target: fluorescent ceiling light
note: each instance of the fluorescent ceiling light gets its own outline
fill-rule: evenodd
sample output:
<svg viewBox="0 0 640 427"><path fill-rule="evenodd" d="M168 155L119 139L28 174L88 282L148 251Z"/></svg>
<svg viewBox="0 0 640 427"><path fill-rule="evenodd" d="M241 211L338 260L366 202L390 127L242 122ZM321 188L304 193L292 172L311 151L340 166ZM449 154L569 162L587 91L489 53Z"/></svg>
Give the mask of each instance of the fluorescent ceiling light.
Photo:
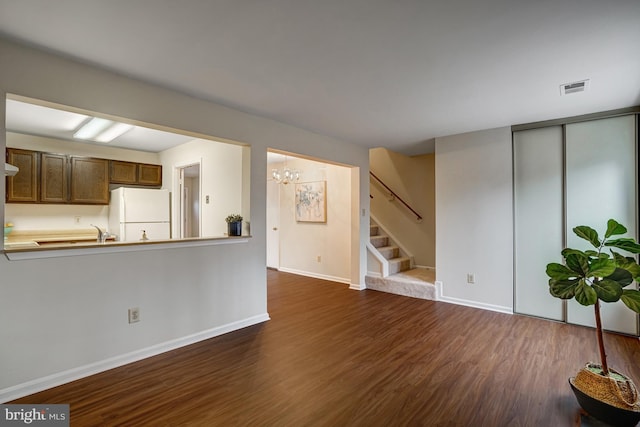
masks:
<svg viewBox="0 0 640 427"><path fill-rule="evenodd" d="M78 128L89 116L85 115L78 114L72 113L68 113L66 119L61 124L61 125L65 131L71 131Z"/></svg>
<svg viewBox="0 0 640 427"><path fill-rule="evenodd" d="M116 122L101 118L94 117L78 129L74 134L74 138L106 143L111 141L133 128L133 126L128 124Z"/></svg>
<svg viewBox="0 0 640 427"><path fill-rule="evenodd" d="M97 136L95 137L95 141L102 142L106 142L104 143L110 142L128 131L134 127L128 124L122 123L115 123Z"/></svg>
<svg viewBox="0 0 640 427"><path fill-rule="evenodd" d="M114 122L110 120L94 117L74 133L74 138L83 139L92 139L102 132Z"/></svg>

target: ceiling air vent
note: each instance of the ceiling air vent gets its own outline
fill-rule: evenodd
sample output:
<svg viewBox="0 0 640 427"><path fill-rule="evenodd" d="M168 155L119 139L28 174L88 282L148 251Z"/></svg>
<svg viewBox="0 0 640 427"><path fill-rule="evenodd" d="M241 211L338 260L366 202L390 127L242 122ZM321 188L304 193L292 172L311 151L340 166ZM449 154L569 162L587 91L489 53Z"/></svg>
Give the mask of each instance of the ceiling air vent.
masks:
<svg viewBox="0 0 640 427"><path fill-rule="evenodd" d="M589 87L590 79L584 80L560 85L561 94L562 96L586 91Z"/></svg>

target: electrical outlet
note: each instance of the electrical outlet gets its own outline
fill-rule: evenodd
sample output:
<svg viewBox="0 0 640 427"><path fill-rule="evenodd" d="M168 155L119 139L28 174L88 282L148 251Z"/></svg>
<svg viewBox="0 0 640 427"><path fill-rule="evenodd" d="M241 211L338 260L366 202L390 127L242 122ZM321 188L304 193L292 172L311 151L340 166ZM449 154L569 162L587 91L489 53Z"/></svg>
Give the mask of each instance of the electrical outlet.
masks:
<svg viewBox="0 0 640 427"><path fill-rule="evenodd" d="M319 254L317 257L317 262L321 262L321 257Z"/></svg>
<svg viewBox="0 0 640 427"><path fill-rule="evenodd" d="M205 203L208 204L210 203L210 196L208 195L206 195L205 199Z"/></svg>
<svg viewBox="0 0 640 427"><path fill-rule="evenodd" d="M133 308L128 309L128 319L130 324L135 323L140 321L140 309L137 307Z"/></svg>
<svg viewBox="0 0 640 427"><path fill-rule="evenodd" d="M81 220L81 217L79 216L75 216L74 219L75 224L80 224Z"/></svg>
<svg viewBox="0 0 640 427"><path fill-rule="evenodd" d="M468 273L467 276L467 283L470 284L475 284L475 274L471 273Z"/></svg>

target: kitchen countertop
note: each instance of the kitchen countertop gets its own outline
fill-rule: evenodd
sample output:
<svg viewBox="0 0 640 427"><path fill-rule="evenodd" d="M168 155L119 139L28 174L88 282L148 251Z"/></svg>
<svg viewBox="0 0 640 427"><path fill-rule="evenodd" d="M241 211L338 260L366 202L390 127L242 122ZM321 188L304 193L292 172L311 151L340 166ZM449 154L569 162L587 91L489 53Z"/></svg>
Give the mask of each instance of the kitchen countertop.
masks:
<svg viewBox="0 0 640 427"><path fill-rule="evenodd" d="M97 229L77 229L73 230L13 230L4 242L4 254L10 260L32 259L71 256L98 253L124 252L170 248L220 245L225 244L246 243L251 236L225 236L143 241L125 242L115 241L112 237L104 243L97 242Z"/></svg>
<svg viewBox="0 0 640 427"><path fill-rule="evenodd" d="M55 245L65 246L75 244L98 244L97 239L97 230L93 229L73 229L71 230L14 230L9 234L4 242L4 246L6 250L11 249L32 248L45 245L48 247ZM114 241L113 236L109 240Z"/></svg>

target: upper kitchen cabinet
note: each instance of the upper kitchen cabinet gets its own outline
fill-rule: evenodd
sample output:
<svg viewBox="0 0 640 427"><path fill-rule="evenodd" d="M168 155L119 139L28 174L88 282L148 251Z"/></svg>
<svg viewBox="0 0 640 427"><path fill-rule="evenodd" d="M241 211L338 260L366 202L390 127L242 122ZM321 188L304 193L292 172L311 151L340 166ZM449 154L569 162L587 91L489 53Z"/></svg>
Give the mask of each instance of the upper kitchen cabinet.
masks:
<svg viewBox="0 0 640 427"><path fill-rule="evenodd" d="M138 182L140 185L157 186L162 186L162 165L140 164L138 166Z"/></svg>
<svg viewBox="0 0 640 427"><path fill-rule="evenodd" d="M75 204L109 204L109 161L105 159L76 157L72 155L71 160L71 180L70 203Z"/></svg>
<svg viewBox="0 0 640 427"><path fill-rule="evenodd" d="M39 176L39 153L35 151L11 148L7 148L6 153L6 161L11 164L19 168L19 172L14 176L6 178L6 201L17 203L33 203L38 202Z"/></svg>
<svg viewBox="0 0 640 427"><path fill-rule="evenodd" d="M138 167L137 163L121 161L111 160L110 163L110 182L114 184L130 184L134 185L137 184L138 175L137 171Z"/></svg>
<svg viewBox="0 0 640 427"><path fill-rule="evenodd" d="M162 186L162 166L158 165L139 163L111 160L110 163L110 183L115 184L139 185L148 186Z"/></svg>
<svg viewBox="0 0 640 427"><path fill-rule="evenodd" d="M72 156L11 148L7 148L7 162L13 164L19 168L19 172L13 177L7 177L6 202L11 203L91 204L109 204L109 160L96 158Z"/></svg>
<svg viewBox="0 0 640 427"><path fill-rule="evenodd" d="M47 153L41 153L40 182L41 193L39 201L46 203L67 203L68 199L69 179L69 161L67 156L63 155Z"/></svg>

